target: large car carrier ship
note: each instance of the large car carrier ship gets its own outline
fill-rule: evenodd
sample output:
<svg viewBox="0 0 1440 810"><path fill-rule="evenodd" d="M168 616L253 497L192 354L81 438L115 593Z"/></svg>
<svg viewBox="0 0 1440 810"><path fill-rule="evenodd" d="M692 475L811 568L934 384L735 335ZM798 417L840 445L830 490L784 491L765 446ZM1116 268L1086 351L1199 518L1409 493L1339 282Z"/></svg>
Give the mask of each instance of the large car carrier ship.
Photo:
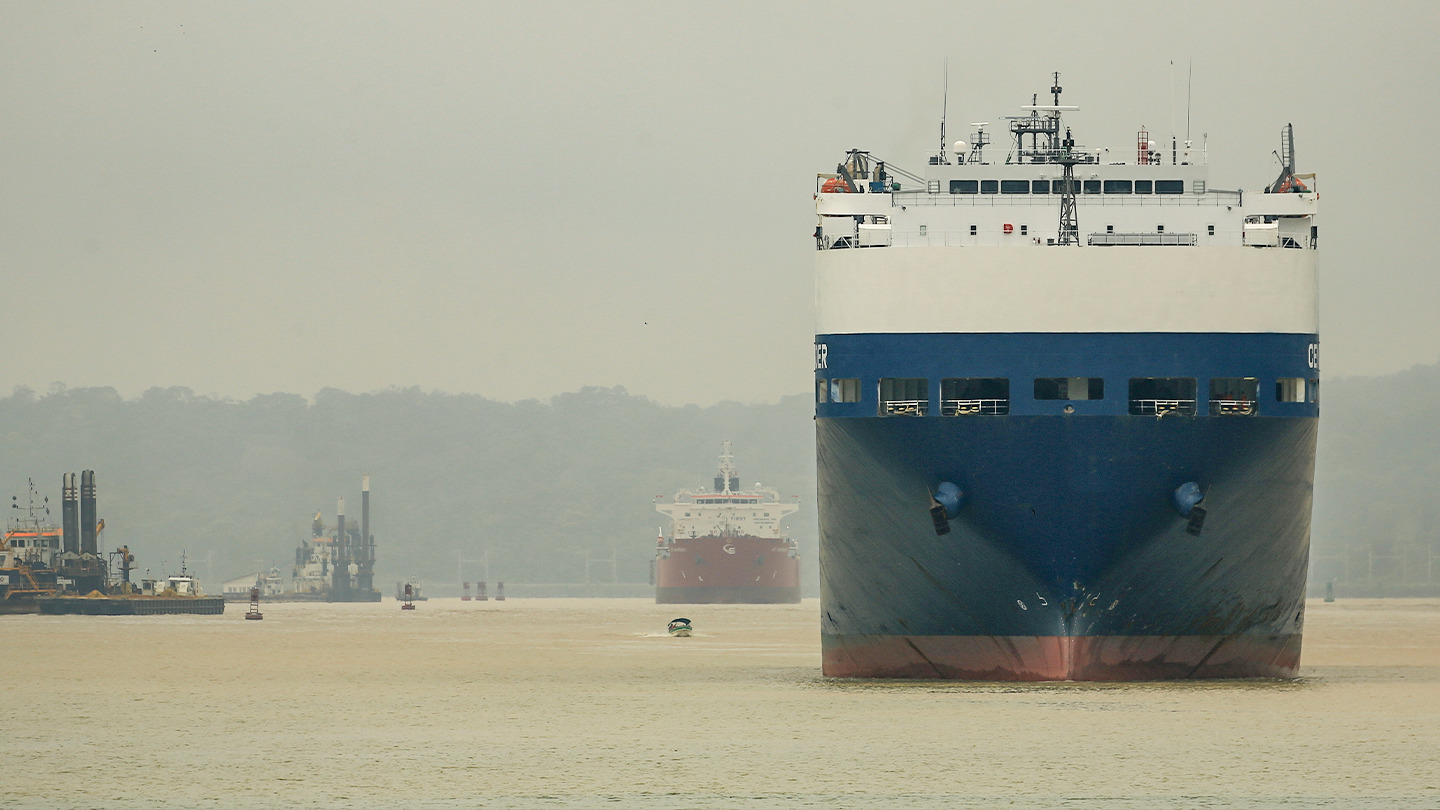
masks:
<svg viewBox="0 0 1440 810"><path fill-rule="evenodd" d="M1292 129L1281 130L1280 176L1260 193L1210 188L1205 149L1174 137L1159 147L1142 127L1131 160L1075 143L1056 73L1048 104L1034 102L1008 121L1009 153L991 161L990 135L980 123L969 141L942 147L919 175L904 173L860 149L816 181L816 415L824 673L830 676L1061 680L1295 676L1299 667L1318 415L1317 199L1313 176L1295 174Z"/></svg>
<svg viewBox="0 0 1440 810"><path fill-rule="evenodd" d="M671 502L656 503L656 510L672 521L668 538L661 530L653 563L657 603L798 603L801 599L797 542L786 536L781 520L800 508L797 502L781 502L778 491L757 484L752 488L741 488L729 442L725 441L713 489L680 490Z"/></svg>

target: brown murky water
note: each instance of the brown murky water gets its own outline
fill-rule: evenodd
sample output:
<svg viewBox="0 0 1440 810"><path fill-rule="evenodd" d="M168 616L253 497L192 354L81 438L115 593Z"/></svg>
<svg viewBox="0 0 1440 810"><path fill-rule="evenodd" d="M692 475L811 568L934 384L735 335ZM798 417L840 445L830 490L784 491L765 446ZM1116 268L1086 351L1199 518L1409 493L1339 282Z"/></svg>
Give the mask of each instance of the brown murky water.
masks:
<svg viewBox="0 0 1440 810"><path fill-rule="evenodd" d="M263 622L244 622L242 604L220 617L0 617L0 724L5 730L0 807L232 808L450 807L949 807L1440 807L1440 600L1348 601L1309 604L1301 681L1035 685L834 681L819 676L818 605L659 607L644 600L511 600L503 603L432 600L404 613L393 600L374 605L267 604ZM693 619L698 633L687 640L664 635L665 622L681 613Z"/></svg>

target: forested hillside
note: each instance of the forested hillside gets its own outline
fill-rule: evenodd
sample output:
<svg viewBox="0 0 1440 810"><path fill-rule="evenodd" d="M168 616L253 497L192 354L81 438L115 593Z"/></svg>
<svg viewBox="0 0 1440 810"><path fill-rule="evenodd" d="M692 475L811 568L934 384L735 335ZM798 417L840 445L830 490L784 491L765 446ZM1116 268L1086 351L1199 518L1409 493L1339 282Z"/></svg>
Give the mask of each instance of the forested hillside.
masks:
<svg viewBox="0 0 1440 810"><path fill-rule="evenodd" d="M355 395L327 388L310 403L298 395L272 394L242 402L207 399L184 389L153 389L129 401L109 389L58 389L42 396L23 389L0 401L0 491L24 497L27 475L57 505L62 471L96 469L105 546L130 545L141 568L178 567L181 551L210 583L273 565L286 570L317 509L333 524L337 497L346 496L349 520L358 520L361 474L371 474L372 530L377 542L377 584L417 575L436 585L456 582L457 556L475 559L488 550L492 577L517 582L584 582L587 559L607 561L590 567L593 581L610 581L612 553L619 582L647 582L657 527L663 522L652 506L654 496L711 483L723 439L733 440L738 470L746 485L759 481L801 499L802 508L789 522L803 553L806 582L817 583L812 405L807 397L788 398L777 404L665 407L618 389L589 388L545 401L501 403L475 396L395 390Z"/></svg>
<svg viewBox="0 0 1440 810"><path fill-rule="evenodd" d="M0 401L0 492L24 496L27 476L58 506L61 472L96 469L105 546L131 545L141 568L177 567L182 549L210 583L272 565L286 568L317 509L333 524L337 496L347 497L349 518L358 520L360 476L372 475L372 529L378 544L377 583L419 575L441 590L457 581L457 555L473 560L488 550L493 578L516 582L582 583L589 559L591 581L610 581L612 553L619 582L645 582L659 518L652 499L711 481L721 440L732 439L742 481L764 483L801 499L802 508L789 523L802 548L807 593L815 593L817 570L812 404L804 394L766 405L663 406L620 389L590 388L545 400L513 403L409 389L355 395L326 388L309 401L295 394L271 394L241 402L205 398L182 388L154 389L127 401L109 389L57 389L42 395L22 388ZM1440 364L1390 376L1329 381L1324 386L1312 556L1312 592L1334 579L1341 594L1440 593L1440 505L1435 497L1440 471Z"/></svg>

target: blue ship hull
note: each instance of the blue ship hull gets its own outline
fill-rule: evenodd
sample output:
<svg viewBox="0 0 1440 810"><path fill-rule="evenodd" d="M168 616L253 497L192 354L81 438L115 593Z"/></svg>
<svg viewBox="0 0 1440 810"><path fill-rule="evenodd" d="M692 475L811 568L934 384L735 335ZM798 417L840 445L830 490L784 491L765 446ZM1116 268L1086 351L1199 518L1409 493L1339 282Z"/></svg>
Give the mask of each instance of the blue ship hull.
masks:
<svg viewBox="0 0 1440 810"><path fill-rule="evenodd" d="M1294 677L1298 670L1308 553L1318 405L1261 401L1258 416L1212 416L1204 406L1208 376L1258 375L1262 393L1279 377L1306 375L1307 335L1146 336L828 336L828 365L817 377L941 376L945 357L960 358L968 371L1012 378L1010 410L1002 415L942 416L932 396L928 415L878 417L874 400L816 406L824 672L830 676L1054 680L1100 680L1209 677ZM1155 376L1183 373L1200 379L1198 415L1131 416L1122 386L1135 369ZM1108 378L1106 399L1073 402L1035 400L1025 390L1029 377L1092 371ZM936 532L931 497L943 481L958 485L965 497L943 535ZM1199 483L1206 518L1197 535L1174 501L1177 486Z"/></svg>

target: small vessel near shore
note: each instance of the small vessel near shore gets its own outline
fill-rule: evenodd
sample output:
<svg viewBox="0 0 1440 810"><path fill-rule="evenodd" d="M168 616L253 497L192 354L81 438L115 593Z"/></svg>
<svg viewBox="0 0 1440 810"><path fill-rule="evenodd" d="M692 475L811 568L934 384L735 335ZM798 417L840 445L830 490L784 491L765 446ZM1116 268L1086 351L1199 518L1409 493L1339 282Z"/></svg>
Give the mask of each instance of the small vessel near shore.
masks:
<svg viewBox="0 0 1440 810"><path fill-rule="evenodd" d="M62 527L48 524L48 497L37 502L34 484L30 482L29 503L22 517L14 517L0 542L0 613L27 613L99 615L223 614L224 598L204 595L197 580L185 570L182 557L182 574L143 581L138 588L130 582L135 558L127 545L105 553L99 543L106 523L96 516L96 489L94 472L88 469L80 474L66 473L62 476ZM11 499L14 509L19 510L18 496Z"/></svg>
<svg viewBox="0 0 1440 810"><path fill-rule="evenodd" d="M798 502L781 502L778 491L758 484L751 488L742 488L733 462L730 441L723 444L713 491L704 488L680 490L671 502L657 503L655 509L671 519L670 535L659 534L653 565L657 604L711 603L795 603L801 601L797 542L787 536L781 520L799 509Z"/></svg>

